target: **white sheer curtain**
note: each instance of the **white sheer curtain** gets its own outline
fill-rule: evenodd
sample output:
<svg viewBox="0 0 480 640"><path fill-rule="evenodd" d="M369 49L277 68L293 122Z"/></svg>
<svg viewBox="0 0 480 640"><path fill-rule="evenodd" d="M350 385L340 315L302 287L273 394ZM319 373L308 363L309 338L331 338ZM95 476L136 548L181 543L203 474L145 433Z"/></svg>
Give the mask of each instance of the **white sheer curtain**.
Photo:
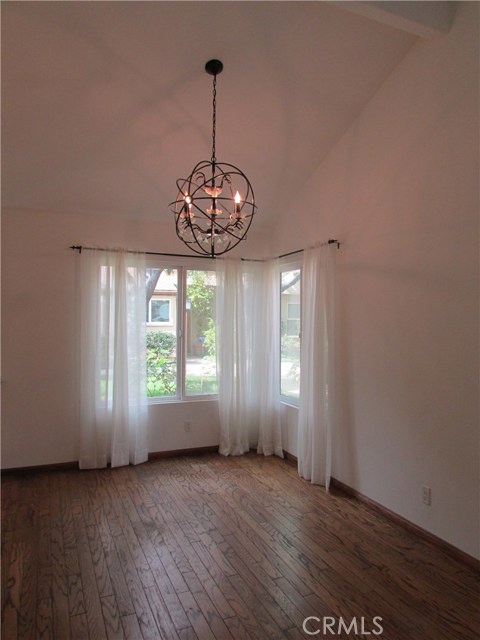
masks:
<svg viewBox="0 0 480 640"><path fill-rule="evenodd" d="M242 261L238 259L225 259L217 261L217 347L219 382L219 408L221 431L219 452L224 455L241 455L256 446L259 453L282 455L278 401L278 372L275 364L278 360L278 346L275 342L278 331L279 320L272 318L272 308L275 304L273 268L262 263ZM275 295L279 296L278 276Z"/></svg>
<svg viewBox="0 0 480 640"><path fill-rule="evenodd" d="M302 327L298 445L298 474L313 483L324 485L328 491L331 475L331 443L334 414L335 391L334 384L334 336L335 332L334 301L335 267L336 243L304 250L302 277Z"/></svg>
<svg viewBox="0 0 480 640"><path fill-rule="evenodd" d="M143 462L148 458L146 422L147 405L145 381L145 318L146 308L144 259L142 255L123 252L90 251L83 251L80 257L80 424L80 469L105 467L110 462L112 467Z"/></svg>
<svg viewBox="0 0 480 640"><path fill-rule="evenodd" d="M259 431L257 453L268 455L274 455L283 458L281 431L281 420L279 396L280 384L280 273L278 261L269 261L261 265L263 273L263 279L261 313L257 323L260 336L258 352L260 356L258 364L258 388L260 396L260 408Z"/></svg>

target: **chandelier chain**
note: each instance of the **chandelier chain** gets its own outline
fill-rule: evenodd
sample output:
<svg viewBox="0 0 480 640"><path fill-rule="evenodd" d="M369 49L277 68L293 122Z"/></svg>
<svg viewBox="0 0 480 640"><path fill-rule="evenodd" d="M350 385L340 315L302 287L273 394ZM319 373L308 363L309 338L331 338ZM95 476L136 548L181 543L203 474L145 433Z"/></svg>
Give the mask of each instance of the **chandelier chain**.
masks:
<svg viewBox="0 0 480 640"><path fill-rule="evenodd" d="M212 156L211 160L214 165L216 162L216 73L213 77L213 106L212 129Z"/></svg>

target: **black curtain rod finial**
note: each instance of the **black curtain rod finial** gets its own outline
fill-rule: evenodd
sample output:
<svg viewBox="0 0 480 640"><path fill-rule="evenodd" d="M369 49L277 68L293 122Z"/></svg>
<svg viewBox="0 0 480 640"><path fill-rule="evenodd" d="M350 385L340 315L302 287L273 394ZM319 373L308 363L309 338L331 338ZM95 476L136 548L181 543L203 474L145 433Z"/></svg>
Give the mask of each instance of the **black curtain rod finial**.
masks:
<svg viewBox="0 0 480 640"><path fill-rule="evenodd" d="M340 242L338 240L334 239L329 239L328 242L328 244L337 244L337 249L341 248L340 247Z"/></svg>

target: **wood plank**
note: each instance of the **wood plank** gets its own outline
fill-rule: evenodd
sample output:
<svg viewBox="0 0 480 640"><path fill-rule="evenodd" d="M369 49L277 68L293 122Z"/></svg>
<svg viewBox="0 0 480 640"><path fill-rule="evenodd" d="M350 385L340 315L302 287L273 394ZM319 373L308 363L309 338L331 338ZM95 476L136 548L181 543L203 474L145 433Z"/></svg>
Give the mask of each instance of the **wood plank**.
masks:
<svg viewBox="0 0 480 640"><path fill-rule="evenodd" d="M124 617L123 615L121 619L124 632L124 636L125 640L140 640L143 638L137 618L135 614L131 614Z"/></svg>
<svg viewBox="0 0 480 640"><path fill-rule="evenodd" d="M215 640L215 637L193 595L189 592L183 592L179 594L182 605L197 636L203 640Z"/></svg>
<svg viewBox="0 0 480 640"><path fill-rule="evenodd" d="M39 599L37 605L36 614L35 637L42 640L50 640L54 638L53 629L52 603L50 598Z"/></svg>
<svg viewBox="0 0 480 640"><path fill-rule="evenodd" d="M83 598L88 626L89 636L92 640L101 640L106 637L106 633L94 566L89 547L85 524L82 515L78 514L75 518L76 542L80 567L80 573L83 589Z"/></svg>
<svg viewBox="0 0 480 640"><path fill-rule="evenodd" d="M234 640L250 640L253 636L250 635L240 620L236 615L224 621L230 633Z"/></svg>
<svg viewBox="0 0 480 640"><path fill-rule="evenodd" d="M107 640L123 640L124 637L120 614L114 595L101 597L101 605L105 626Z"/></svg>
<svg viewBox="0 0 480 640"><path fill-rule="evenodd" d="M96 579L100 598L104 598L113 595L113 589L103 548L100 535L96 524L91 524L86 527L86 531Z"/></svg>
<svg viewBox="0 0 480 640"><path fill-rule="evenodd" d="M298 612L287 597L281 591L273 580L257 565L248 562L248 557L238 555L236 550L227 540L222 545L226 555L231 563L248 586L257 599L272 617L281 630L285 630L293 626L300 621ZM234 539L230 537L228 539L231 543Z"/></svg>
<svg viewBox="0 0 480 640"><path fill-rule="evenodd" d="M178 640L179 636L176 629L167 607L163 599L157 586L146 588L146 595L152 611L161 638L167 640Z"/></svg>
<svg viewBox="0 0 480 640"><path fill-rule="evenodd" d="M135 611L130 594L121 565L113 537L108 526L108 522L103 513L97 514L98 529L110 580L120 614L121 618L131 615Z"/></svg>
<svg viewBox="0 0 480 640"><path fill-rule="evenodd" d="M274 619L251 589L250 585L243 580L239 575L229 576L229 581L237 592L240 600L240 607L237 600L232 600L232 605L241 621L252 637L261 640L268 638L275 640L283 637L282 631Z"/></svg>
<svg viewBox="0 0 480 640"><path fill-rule="evenodd" d="M213 634L217 638L223 638L226 640L231 640L232 637L218 611L214 604L202 585L196 574L192 572L190 575L186 575L186 580L189 587L190 591L198 605L199 609L205 618Z"/></svg>
<svg viewBox="0 0 480 640"><path fill-rule="evenodd" d="M87 618L86 614L79 614L71 618L71 636L72 640L90 640Z"/></svg>
<svg viewBox="0 0 480 640"><path fill-rule="evenodd" d="M124 538L121 534L115 537L115 544L117 549L119 561L124 575L126 585L132 601L143 638L146 640L150 639L155 640L158 636L157 628L149 606L141 580L136 570L135 564Z"/></svg>
<svg viewBox="0 0 480 640"><path fill-rule="evenodd" d="M192 627L189 627L179 632L179 636L180 640L201 640L196 634Z"/></svg>
<svg viewBox="0 0 480 640"><path fill-rule="evenodd" d="M1 578L5 583L5 596L2 608L2 638L17 638L18 632L18 625L21 614L20 607L22 572L22 557L23 547L22 543L17 542L12 544L9 550L7 573Z"/></svg>
<svg viewBox="0 0 480 640"><path fill-rule="evenodd" d="M83 591L83 586L80 573L76 574L70 574L68 577L68 592L69 612L70 616L78 615L86 612Z"/></svg>

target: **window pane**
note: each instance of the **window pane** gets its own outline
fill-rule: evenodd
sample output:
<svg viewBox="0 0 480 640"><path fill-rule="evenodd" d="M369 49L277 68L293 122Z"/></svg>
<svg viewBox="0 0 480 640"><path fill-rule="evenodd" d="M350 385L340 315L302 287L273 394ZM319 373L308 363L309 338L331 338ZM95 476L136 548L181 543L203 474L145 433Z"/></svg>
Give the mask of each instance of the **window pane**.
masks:
<svg viewBox="0 0 480 640"><path fill-rule="evenodd" d="M150 322L170 322L170 300L152 299L150 302L151 307Z"/></svg>
<svg viewBox="0 0 480 640"><path fill-rule="evenodd" d="M178 273L176 269L148 268L147 273L147 299L146 303L147 315L146 339L147 343L147 396L152 397L166 397L177 396L177 348L176 305L178 286ZM154 323L161 323L166 326L155 326Z"/></svg>
<svg viewBox="0 0 480 640"><path fill-rule="evenodd" d="M289 302L288 305L288 319L300 319L300 303L295 303Z"/></svg>
<svg viewBox="0 0 480 640"><path fill-rule="evenodd" d="M215 300L216 294L216 275L214 271L194 270L188 270L187 275L185 320L186 354L185 395L199 395L216 394L218 390L216 370Z"/></svg>
<svg viewBox="0 0 480 640"><path fill-rule="evenodd" d="M282 271L281 276L281 395L299 399L300 365L300 286L301 270Z"/></svg>

